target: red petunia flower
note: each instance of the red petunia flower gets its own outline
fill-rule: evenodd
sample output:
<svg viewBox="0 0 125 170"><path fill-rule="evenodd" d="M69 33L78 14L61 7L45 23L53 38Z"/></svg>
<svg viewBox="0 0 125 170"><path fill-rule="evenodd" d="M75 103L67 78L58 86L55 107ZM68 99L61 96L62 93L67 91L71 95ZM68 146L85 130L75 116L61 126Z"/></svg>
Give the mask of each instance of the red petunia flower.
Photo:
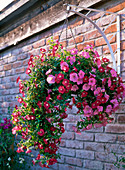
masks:
<svg viewBox="0 0 125 170"><path fill-rule="evenodd" d="M87 91L83 91L81 95L81 97L85 97L89 94L88 93Z"/></svg>
<svg viewBox="0 0 125 170"><path fill-rule="evenodd" d="M60 94L61 93L64 94L65 93L65 89L64 86L60 86L58 89Z"/></svg>
<svg viewBox="0 0 125 170"><path fill-rule="evenodd" d="M62 83L65 87L66 86L69 84L69 80L68 79L64 79Z"/></svg>
<svg viewBox="0 0 125 170"><path fill-rule="evenodd" d="M84 80L82 81L87 83L89 80L90 79L86 76L82 79Z"/></svg>
<svg viewBox="0 0 125 170"><path fill-rule="evenodd" d="M99 67L99 72L101 73L105 72L105 69L103 67Z"/></svg>
<svg viewBox="0 0 125 170"><path fill-rule="evenodd" d="M48 102L44 102L44 107L47 109L45 110L49 109L50 105Z"/></svg>

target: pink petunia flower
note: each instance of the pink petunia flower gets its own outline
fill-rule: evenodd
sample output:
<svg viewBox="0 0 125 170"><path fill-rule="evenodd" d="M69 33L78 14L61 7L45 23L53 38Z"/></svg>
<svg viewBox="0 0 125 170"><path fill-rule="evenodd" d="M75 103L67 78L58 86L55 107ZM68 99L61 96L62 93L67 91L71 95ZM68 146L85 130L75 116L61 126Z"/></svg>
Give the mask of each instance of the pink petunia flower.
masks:
<svg viewBox="0 0 125 170"><path fill-rule="evenodd" d="M90 78L89 81L89 83L88 83L90 86L94 86L96 83L96 79L94 78Z"/></svg>
<svg viewBox="0 0 125 170"><path fill-rule="evenodd" d="M106 107L106 112L109 113L112 111L112 107L113 106L109 105Z"/></svg>
<svg viewBox="0 0 125 170"><path fill-rule="evenodd" d="M83 90L88 91L90 89L90 85L88 84L84 84L82 88Z"/></svg>
<svg viewBox="0 0 125 170"><path fill-rule="evenodd" d="M52 69L50 69L44 74L47 75L52 72Z"/></svg>
<svg viewBox="0 0 125 170"><path fill-rule="evenodd" d="M76 60L74 55L73 57L70 57L70 64L73 65L73 64Z"/></svg>
<svg viewBox="0 0 125 170"><path fill-rule="evenodd" d="M75 91L79 89L77 85L73 85L71 89L71 91Z"/></svg>
<svg viewBox="0 0 125 170"><path fill-rule="evenodd" d="M81 69L78 74L81 80L84 76L85 74Z"/></svg>
<svg viewBox="0 0 125 170"><path fill-rule="evenodd" d="M54 84L55 82L55 76L51 75L50 74L47 78L47 82L50 84Z"/></svg>
<svg viewBox="0 0 125 170"><path fill-rule="evenodd" d="M88 105L87 104L83 110L84 112L84 116L88 117L92 115L93 112L91 107Z"/></svg>
<svg viewBox="0 0 125 170"><path fill-rule="evenodd" d="M90 58L90 57L89 53L84 51L83 53L82 51L82 56L86 58L86 59Z"/></svg>
<svg viewBox="0 0 125 170"><path fill-rule="evenodd" d="M72 55L76 55L78 52L79 51L75 48L71 49L70 51Z"/></svg>
<svg viewBox="0 0 125 170"><path fill-rule="evenodd" d="M61 66L61 70L65 71L64 70L65 67L69 68L69 65L65 62L61 62L60 65Z"/></svg>
<svg viewBox="0 0 125 170"><path fill-rule="evenodd" d="M79 85L83 83L83 79L78 78L77 81L78 86Z"/></svg>
<svg viewBox="0 0 125 170"><path fill-rule="evenodd" d="M77 82L78 78L77 73L70 73L70 81Z"/></svg>
<svg viewBox="0 0 125 170"><path fill-rule="evenodd" d="M99 94L101 90L101 87L97 87L97 88L94 92L94 94L95 96Z"/></svg>
<svg viewBox="0 0 125 170"><path fill-rule="evenodd" d="M106 103L109 99L109 95L105 94L104 96L106 99Z"/></svg>
<svg viewBox="0 0 125 170"><path fill-rule="evenodd" d="M108 87L111 87L111 79L109 77L108 82Z"/></svg>
<svg viewBox="0 0 125 170"><path fill-rule="evenodd" d="M119 104L117 100L118 99L114 99L109 102L114 104L114 107L112 108L116 108Z"/></svg>
<svg viewBox="0 0 125 170"><path fill-rule="evenodd" d="M98 112L102 112L103 110L103 106L97 106Z"/></svg>
<svg viewBox="0 0 125 170"><path fill-rule="evenodd" d="M113 68L110 72L112 76L113 77L117 77L117 74L115 70Z"/></svg>

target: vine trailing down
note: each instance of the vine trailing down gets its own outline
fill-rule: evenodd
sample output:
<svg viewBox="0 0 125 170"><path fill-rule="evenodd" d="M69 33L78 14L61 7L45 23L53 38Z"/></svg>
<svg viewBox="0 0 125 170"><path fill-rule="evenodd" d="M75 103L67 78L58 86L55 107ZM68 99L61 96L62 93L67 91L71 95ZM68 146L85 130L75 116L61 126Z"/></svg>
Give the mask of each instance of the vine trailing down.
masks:
<svg viewBox="0 0 125 170"><path fill-rule="evenodd" d="M28 80L22 81L18 76L17 83L19 82L19 92L23 95L18 97L18 102L22 105L19 107L16 106L12 115L12 121L15 126L12 130L12 134L21 134L22 138L18 144L17 152L24 152L32 154L32 150L38 150L39 154L32 161L34 165L38 162L41 167L48 167L57 162L57 158L59 158L59 154L57 153L61 139L61 135L65 132L63 121L63 119L67 118L67 108L71 109L74 104L77 108L77 113L80 117L76 127L73 127L76 132L87 130L93 127L97 128L98 127L105 126L108 122L112 121L111 114L117 110L120 103L125 95L125 87L121 79L115 70L108 66L110 60L105 57L101 59L98 53L91 44L87 46L79 54L77 49L68 50L64 50L61 44L57 41L55 42L51 40L48 52L44 49L40 49L42 55L36 56L31 55L28 64L26 72L30 77Z"/></svg>

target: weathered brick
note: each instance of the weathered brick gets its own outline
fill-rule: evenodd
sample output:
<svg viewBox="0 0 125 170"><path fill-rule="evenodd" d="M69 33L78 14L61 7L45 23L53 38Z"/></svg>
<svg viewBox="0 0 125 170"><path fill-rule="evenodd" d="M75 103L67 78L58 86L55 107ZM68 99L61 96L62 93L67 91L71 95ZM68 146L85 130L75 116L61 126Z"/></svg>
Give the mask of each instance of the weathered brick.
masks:
<svg viewBox="0 0 125 170"><path fill-rule="evenodd" d="M124 104L120 104L118 111L117 109L115 113L122 114L123 113L124 115L125 111L125 105Z"/></svg>
<svg viewBox="0 0 125 170"><path fill-rule="evenodd" d="M111 25L105 30L105 32L103 33L107 34L115 32L117 32L117 24L115 23Z"/></svg>
<svg viewBox="0 0 125 170"><path fill-rule="evenodd" d="M27 58L28 56L28 54L21 54L17 56L17 60L23 60Z"/></svg>
<svg viewBox="0 0 125 170"><path fill-rule="evenodd" d="M61 148L60 146L59 152L60 154L74 157L75 155L75 150L73 149Z"/></svg>
<svg viewBox="0 0 125 170"><path fill-rule="evenodd" d="M23 46L25 47L21 48L21 52L26 52L32 50L32 45L26 45L28 46Z"/></svg>
<svg viewBox="0 0 125 170"><path fill-rule="evenodd" d="M80 115L76 115L68 114L68 116L65 120L67 123L67 121L70 122L74 122L80 120Z"/></svg>
<svg viewBox="0 0 125 170"><path fill-rule="evenodd" d="M125 115L118 115L117 119L118 123L124 123L125 125Z"/></svg>
<svg viewBox="0 0 125 170"><path fill-rule="evenodd" d="M17 60L17 56L12 56L8 58L8 63L15 62Z"/></svg>
<svg viewBox="0 0 125 170"><path fill-rule="evenodd" d="M4 70L7 71L5 70L10 70L11 68L11 64L6 64L8 65L4 65Z"/></svg>
<svg viewBox="0 0 125 170"><path fill-rule="evenodd" d="M25 68L18 68L14 70L15 74L22 73L26 72L25 71Z"/></svg>
<svg viewBox="0 0 125 170"><path fill-rule="evenodd" d="M111 152L115 153L122 154L125 152L125 145L115 144L106 144L105 147L105 151L109 152L107 153Z"/></svg>
<svg viewBox="0 0 125 170"><path fill-rule="evenodd" d="M75 27L83 24L83 19L77 17L76 19L71 21L69 24L68 29L70 28L74 28Z"/></svg>
<svg viewBox="0 0 125 170"><path fill-rule="evenodd" d="M71 140L67 140L66 143L66 147L69 148L78 148L76 149L81 148L79 149L83 148L83 142L78 141L74 140L75 141Z"/></svg>
<svg viewBox="0 0 125 170"><path fill-rule="evenodd" d="M0 66L0 72L3 71L3 66Z"/></svg>
<svg viewBox="0 0 125 170"><path fill-rule="evenodd" d="M113 153L99 152L95 152L95 159L99 161L111 162L112 163L116 161L116 158Z"/></svg>
<svg viewBox="0 0 125 170"><path fill-rule="evenodd" d="M99 133L95 134L95 141L98 142L115 142L116 140L116 135L110 134Z"/></svg>
<svg viewBox="0 0 125 170"><path fill-rule="evenodd" d="M65 134L64 132L61 137L63 138L61 139L74 139L75 137L75 133L73 132L66 132L65 130Z"/></svg>
<svg viewBox="0 0 125 170"><path fill-rule="evenodd" d="M115 124L108 124L105 128L105 132L112 133L125 133L125 125Z"/></svg>
<svg viewBox="0 0 125 170"><path fill-rule="evenodd" d="M67 46L66 41L61 41L60 44L64 47L66 47Z"/></svg>
<svg viewBox="0 0 125 170"><path fill-rule="evenodd" d="M1 94L3 95L7 95L10 94L9 90L2 90Z"/></svg>
<svg viewBox="0 0 125 170"><path fill-rule="evenodd" d="M19 92L19 88L13 88L15 89L10 89L10 94L18 94Z"/></svg>
<svg viewBox="0 0 125 170"><path fill-rule="evenodd" d="M60 163L64 163L64 158L66 157L62 155L61 154L60 159L56 160Z"/></svg>
<svg viewBox="0 0 125 170"><path fill-rule="evenodd" d="M0 77L4 77L5 75L5 71L1 71L3 72L0 72Z"/></svg>
<svg viewBox="0 0 125 170"><path fill-rule="evenodd" d="M88 22L88 23L82 25L75 28L75 35L80 35L78 34L84 33L93 29L94 29L94 25Z"/></svg>
<svg viewBox="0 0 125 170"><path fill-rule="evenodd" d="M67 123L66 126L66 130L69 131L74 131L73 128L74 125L75 127L76 123Z"/></svg>
<svg viewBox="0 0 125 170"><path fill-rule="evenodd" d="M73 166L61 164L59 164L59 170L75 170L75 167Z"/></svg>
<svg viewBox="0 0 125 170"><path fill-rule="evenodd" d="M115 16L116 18L116 16L112 14L104 17L99 21L98 21L97 25L100 27L105 26L111 23L112 22L113 24L116 20Z"/></svg>
<svg viewBox="0 0 125 170"><path fill-rule="evenodd" d="M22 66L22 62L15 62L17 63L13 63L13 68L17 68L21 66Z"/></svg>
<svg viewBox="0 0 125 170"><path fill-rule="evenodd" d="M54 35L53 38L55 40L59 40L59 35Z"/></svg>
<svg viewBox="0 0 125 170"><path fill-rule="evenodd" d="M81 135L77 134L76 133L76 138L77 140L88 141L93 141L94 138L93 133L88 133L82 132Z"/></svg>
<svg viewBox="0 0 125 170"><path fill-rule="evenodd" d="M103 163L99 162L99 161L85 160L84 161L84 168L86 168L94 170L103 170Z"/></svg>
<svg viewBox="0 0 125 170"><path fill-rule="evenodd" d="M76 157L80 158L89 159L94 159L94 152L93 151L81 150L76 150Z"/></svg>
<svg viewBox="0 0 125 170"><path fill-rule="evenodd" d="M114 167L114 164L105 163L104 166L104 170L119 170L119 167L118 169L115 165ZM121 168L120 170L122 170Z"/></svg>
<svg viewBox="0 0 125 170"><path fill-rule="evenodd" d="M87 131L88 132L98 132L102 133L103 131L103 127L99 127L101 128L93 128Z"/></svg>
<svg viewBox="0 0 125 170"><path fill-rule="evenodd" d="M37 48L41 47L45 45L45 40L43 39L39 41L38 41L33 44L33 48Z"/></svg>
<svg viewBox="0 0 125 170"><path fill-rule="evenodd" d="M86 150L97 151L104 152L105 144L101 143L88 142L84 142L84 149Z"/></svg>
<svg viewBox="0 0 125 170"><path fill-rule="evenodd" d="M63 147L66 145L66 141L65 140L61 140L60 146Z"/></svg>
<svg viewBox="0 0 125 170"><path fill-rule="evenodd" d="M118 143L124 143L125 141L125 135L119 135L118 138Z"/></svg>
<svg viewBox="0 0 125 170"><path fill-rule="evenodd" d="M82 160L80 159L68 157L66 157L66 163L69 164L79 166L81 167L82 165Z"/></svg>
<svg viewBox="0 0 125 170"><path fill-rule="evenodd" d="M106 42L102 36L101 38L98 39L95 41L95 46L101 46L101 45L105 45L106 44ZM110 40L110 43L113 43L116 42L116 35L112 38L113 35L109 35L109 36L107 36L107 39ZM111 38L112 38L112 39ZM111 40L110 39L111 39Z"/></svg>

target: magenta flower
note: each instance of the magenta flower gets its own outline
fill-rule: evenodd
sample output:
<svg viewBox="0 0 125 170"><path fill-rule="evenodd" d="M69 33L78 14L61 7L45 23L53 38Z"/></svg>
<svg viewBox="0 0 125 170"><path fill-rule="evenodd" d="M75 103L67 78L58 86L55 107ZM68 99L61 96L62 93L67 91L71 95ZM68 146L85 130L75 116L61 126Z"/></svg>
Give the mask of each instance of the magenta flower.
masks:
<svg viewBox="0 0 125 170"><path fill-rule="evenodd" d="M95 50L94 52L96 57L100 57L97 51Z"/></svg>
<svg viewBox="0 0 125 170"><path fill-rule="evenodd" d="M109 95L105 94L104 96L106 99L106 103L109 99Z"/></svg>
<svg viewBox="0 0 125 170"><path fill-rule="evenodd" d="M82 56L86 58L86 59L90 58L90 57L89 53L84 51L83 53L82 51Z"/></svg>
<svg viewBox="0 0 125 170"><path fill-rule="evenodd" d="M55 76L51 75L50 74L47 78L47 82L50 84L56 83L55 82Z"/></svg>
<svg viewBox="0 0 125 170"><path fill-rule="evenodd" d="M92 115L93 112L91 107L88 105L87 104L83 110L84 112L84 116L88 117Z"/></svg>
<svg viewBox="0 0 125 170"><path fill-rule="evenodd" d="M112 108L111 104L110 106L109 104L106 108L106 112L109 113L111 112Z"/></svg>
<svg viewBox="0 0 125 170"><path fill-rule="evenodd" d="M61 62L60 64L61 68L62 71L64 67L68 67L69 69L69 65L65 62Z"/></svg>
<svg viewBox="0 0 125 170"><path fill-rule="evenodd" d="M99 94L101 90L101 87L97 87L97 88L94 92L94 94L95 96Z"/></svg>
<svg viewBox="0 0 125 170"><path fill-rule="evenodd" d="M114 104L114 107L112 108L116 108L119 104L117 100L118 99L114 99L109 102Z"/></svg>
<svg viewBox="0 0 125 170"><path fill-rule="evenodd" d="M111 79L109 77L108 82L108 87L111 87Z"/></svg>
<svg viewBox="0 0 125 170"><path fill-rule="evenodd" d="M73 64L76 60L74 55L73 57L70 57L70 64L73 65Z"/></svg>
<svg viewBox="0 0 125 170"><path fill-rule="evenodd" d="M96 79L94 78L90 78L89 81L89 83L88 83L90 86L94 86L96 83Z"/></svg>
<svg viewBox="0 0 125 170"><path fill-rule="evenodd" d="M71 49L70 51L72 55L76 55L78 52L79 51L75 48Z"/></svg>
<svg viewBox="0 0 125 170"><path fill-rule="evenodd" d="M115 70L113 68L110 72L112 76L113 77L117 77L117 74Z"/></svg>
<svg viewBox="0 0 125 170"><path fill-rule="evenodd" d="M70 81L77 82L78 78L77 73L70 73Z"/></svg>
<svg viewBox="0 0 125 170"><path fill-rule="evenodd" d="M78 78L77 81L78 86L79 85L83 83L83 79Z"/></svg>
<svg viewBox="0 0 125 170"><path fill-rule="evenodd" d="M97 106L98 112L102 112L103 110L103 106Z"/></svg>
<svg viewBox="0 0 125 170"><path fill-rule="evenodd" d="M44 74L47 75L52 72L52 69L50 69Z"/></svg>
<svg viewBox="0 0 125 170"><path fill-rule="evenodd" d="M82 88L83 90L88 91L90 89L90 85L86 84L84 84Z"/></svg>
<svg viewBox="0 0 125 170"><path fill-rule="evenodd" d="M81 69L78 74L81 80L84 76L85 74Z"/></svg>
<svg viewBox="0 0 125 170"><path fill-rule="evenodd" d="M71 91L75 91L79 89L77 85L73 85L71 89Z"/></svg>

